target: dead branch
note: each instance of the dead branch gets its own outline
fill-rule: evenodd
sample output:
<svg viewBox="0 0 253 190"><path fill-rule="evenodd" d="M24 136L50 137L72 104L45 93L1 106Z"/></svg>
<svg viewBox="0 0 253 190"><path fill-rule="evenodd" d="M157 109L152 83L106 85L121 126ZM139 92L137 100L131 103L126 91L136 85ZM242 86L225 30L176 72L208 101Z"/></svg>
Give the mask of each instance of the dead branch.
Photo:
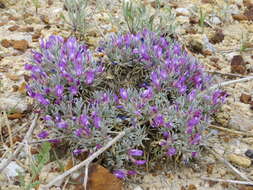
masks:
<svg viewBox="0 0 253 190"><path fill-rule="evenodd" d="M24 142L27 141L27 140L31 135L35 127L38 116L37 114L36 114L34 119L33 119L32 123L25 136L23 140L18 146L16 150L14 152L3 164L0 169L0 173L2 173L5 168L9 165L12 160L16 158L19 153L23 148L25 144Z"/></svg>
<svg viewBox="0 0 253 190"><path fill-rule="evenodd" d="M62 174L56 177L56 178L46 185L42 186L42 189L48 190L49 188L59 181L63 179L67 176L81 168L88 165L89 164L96 158L105 151L109 148L125 135L126 133L127 132L123 131L120 133L113 139L109 142L103 147L89 157L88 158L77 165L66 171Z"/></svg>

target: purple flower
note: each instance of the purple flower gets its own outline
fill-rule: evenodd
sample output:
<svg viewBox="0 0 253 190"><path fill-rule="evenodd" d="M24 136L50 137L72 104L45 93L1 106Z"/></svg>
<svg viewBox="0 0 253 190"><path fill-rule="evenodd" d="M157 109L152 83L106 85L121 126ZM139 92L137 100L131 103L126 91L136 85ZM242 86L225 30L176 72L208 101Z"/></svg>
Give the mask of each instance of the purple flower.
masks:
<svg viewBox="0 0 253 190"><path fill-rule="evenodd" d="M179 89L179 93L182 94L184 94L187 90L187 86L185 85L181 85Z"/></svg>
<svg viewBox="0 0 253 190"><path fill-rule="evenodd" d="M75 62L77 63L75 64L82 64L83 60L83 56L79 51L76 56Z"/></svg>
<svg viewBox="0 0 253 190"><path fill-rule="evenodd" d="M47 115L42 118L46 121L48 121L52 120L52 117L50 115Z"/></svg>
<svg viewBox="0 0 253 190"><path fill-rule="evenodd" d="M200 133L195 133L197 134L194 134L193 138L192 136L190 140L190 144L194 145L199 143L202 137Z"/></svg>
<svg viewBox="0 0 253 190"><path fill-rule="evenodd" d="M66 121L62 121L56 124L58 128L64 129L69 127L68 126L68 125Z"/></svg>
<svg viewBox="0 0 253 190"><path fill-rule="evenodd" d="M102 128L101 127L101 121L102 121L101 117L97 116L95 116L93 122L94 122L94 126L98 129Z"/></svg>
<svg viewBox="0 0 253 190"><path fill-rule="evenodd" d="M43 131L41 132L37 135L38 137L43 139L47 137L49 134L47 131Z"/></svg>
<svg viewBox="0 0 253 190"><path fill-rule="evenodd" d="M137 172L133 170L128 170L127 173L127 175L131 175L130 176L138 174L137 173Z"/></svg>
<svg viewBox="0 0 253 190"><path fill-rule="evenodd" d="M26 69L24 70L30 70L30 72L33 68L33 65L31 64L25 64L24 68Z"/></svg>
<svg viewBox="0 0 253 190"><path fill-rule="evenodd" d="M117 178L122 179L126 177L126 172L122 170L115 170L113 173Z"/></svg>
<svg viewBox="0 0 253 190"><path fill-rule="evenodd" d="M120 95L122 99L127 100L128 98L128 94L127 90L126 90L122 88L120 90Z"/></svg>
<svg viewBox="0 0 253 190"><path fill-rule="evenodd" d="M103 93L102 96L101 100L104 104L105 103L109 102L110 98L109 100L109 95L107 93Z"/></svg>
<svg viewBox="0 0 253 190"><path fill-rule="evenodd" d="M48 99L44 98L45 97L41 94L37 93L35 96L35 99L43 105L49 105L50 103L50 101Z"/></svg>
<svg viewBox="0 0 253 190"><path fill-rule="evenodd" d="M163 80L166 80L168 76L168 74L167 70L163 69L160 70L160 75Z"/></svg>
<svg viewBox="0 0 253 190"><path fill-rule="evenodd" d="M103 146L100 144L96 144L96 148L97 150L102 148Z"/></svg>
<svg viewBox="0 0 253 190"><path fill-rule="evenodd" d="M159 114L158 114L154 117L153 122L153 126L156 127L163 126L164 124L164 119L163 115Z"/></svg>
<svg viewBox="0 0 253 190"><path fill-rule="evenodd" d="M83 66L80 64L75 64L75 71L77 76L81 76L83 72Z"/></svg>
<svg viewBox="0 0 253 190"><path fill-rule="evenodd" d="M172 148L168 148L167 154L168 156L172 156L176 154L177 151L176 148L170 147Z"/></svg>
<svg viewBox="0 0 253 190"><path fill-rule="evenodd" d="M162 57L162 48L160 46L156 45L155 47L154 45L154 50L155 54L158 58Z"/></svg>
<svg viewBox="0 0 253 190"><path fill-rule="evenodd" d="M151 99L153 96L153 91L152 87L148 87L146 90L145 89L141 95L141 97L147 99Z"/></svg>
<svg viewBox="0 0 253 190"><path fill-rule="evenodd" d="M87 127L89 124L89 117L87 115L83 114L80 116L80 122L82 126Z"/></svg>
<svg viewBox="0 0 253 190"><path fill-rule="evenodd" d="M76 149L73 151L73 155L76 156L77 156L84 152L84 150L82 149Z"/></svg>
<svg viewBox="0 0 253 190"><path fill-rule="evenodd" d="M44 91L47 95L51 92L51 89L49 88L45 88Z"/></svg>
<svg viewBox="0 0 253 190"><path fill-rule="evenodd" d="M192 157L196 157L197 156L197 152L193 152L191 153Z"/></svg>
<svg viewBox="0 0 253 190"><path fill-rule="evenodd" d="M59 139L50 139L52 140L48 140L48 142L53 143L60 143L62 141Z"/></svg>
<svg viewBox="0 0 253 190"><path fill-rule="evenodd" d="M148 161L146 160L134 160L134 164L138 165L142 165L146 163Z"/></svg>
<svg viewBox="0 0 253 190"><path fill-rule="evenodd" d="M163 132L163 135L164 139L168 139L170 135L170 133L166 131L167 132Z"/></svg>
<svg viewBox="0 0 253 190"><path fill-rule="evenodd" d="M214 105L220 103L218 102L222 102L222 104L225 100L227 96L227 93L223 91L219 90L215 91L212 97L212 102Z"/></svg>
<svg viewBox="0 0 253 190"><path fill-rule="evenodd" d="M187 131L188 134L191 134L192 132L193 127L194 127L200 122L201 118L202 115L200 111L195 111L193 117L188 120L187 123L188 128Z"/></svg>
<svg viewBox="0 0 253 190"><path fill-rule="evenodd" d="M78 92L78 90L76 86L71 86L70 85L69 90L71 93L71 94L76 95Z"/></svg>
<svg viewBox="0 0 253 190"><path fill-rule="evenodd" d="M55 88L55 92L56 96L61 97L62 96L64 91L64 87L61 85L56 85Z"/></svg>
<svg viewBox="0 0 253 190"><path fill-rule="evenodd" d="M172 122L166 122L165 125L166 128L172 128L173 126Z"/></svg>
<svg viewBox="0 0 253 190"><path fill-rule="evenodd" d="M160 88L160 82L157 72L152 72L151 75L151 79L153 84L156 88Z"/></svg>
<svg viewBox="0 0 253 190"><path fill-rule="evenodd" d="M197 88L201 87L202 83L202 78L201 74L197 74L193 77L193 81L195 85Z"/></svg>
<svg viewBox="0 0 253 190"><path fill-rule="evenodd" d="M157 106L151 106L150 108L151 112L156 113L158 112L158 110Z"/></svg>
<svg viewBox="0 0 253 190"><path fill-rule="evenodd" d="M74 133L77 137L81 137L83 133L84 128L83 130L83 128L80 128L76 130L75 129Z"/></svg>
<svg viewBox="0 0 253 190"><path fill-rule="evenodd" d="M192 90L188 95L187 98L189 102L191 102L195 99L197 91L196 93L196 90Z"/></svg>
<svg viewBox="0 0 253 190"><path fill-rule="evenodd" d="M43 54L42 56L42 54L37 52L33 52L33 56L35 63L36 63L40 64L42 61Z"/></svg>
<svg viewBox="0 0 253 190"><path fill-rule="evenodd" d="M143 151L138 149L132 149L128 151L128 155L133 156L142 156L143 155Z"/></svg>
<svg viewBox="0 0 253 190"><path fill-rule="evenodd" d="M88 84L89 85L93 83L91 82L93 82L95 77L95 73L92 71L87 71L86 74L86 82L85 80L86 84Z"/></svg>

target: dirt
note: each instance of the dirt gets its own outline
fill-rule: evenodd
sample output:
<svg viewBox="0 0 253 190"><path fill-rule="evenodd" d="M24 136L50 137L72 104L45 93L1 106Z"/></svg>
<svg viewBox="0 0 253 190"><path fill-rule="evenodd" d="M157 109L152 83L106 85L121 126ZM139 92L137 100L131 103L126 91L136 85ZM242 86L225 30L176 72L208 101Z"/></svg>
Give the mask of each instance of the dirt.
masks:
<svg viewBox="0 0 253 190"><path fill-rule="evenodd" d="M183 0L179 1L171 1L172 12L182 7L176 18L178 22L177 33L180 42L184 44L188 51L199 59L206 69L217 78L217 82L236 79L247 76L252 75L253 61L252 57L253 51L253 26L252 22L253 6L253 1L233 0L229 1L219 0ZM33 103L31 99L27 97L24 88L25 80L27 73L24 69L24 65L30 61L31 49L39 48L39 39L53 34L68 37L71 33L61 15L68 16L62 2L58 0L52 1L41 1L37 13L35 8L30 0L19 1L11 0L7 2L0 0L0 103L0 110L8 112L9 123L15 138L24 136L27 128L21 127L30 122L32 115L28 110ZM234 84L223 87L229 95L228 100L216 117L214 124L229 131L219 130L212 130L215 135L209 139L209 144L217 153L225 158L229 155L236 155L241 164L230 162L251 180L253 180L253 168L250 160L244 152L253 148L253 139L249 134L253 134L253 109L250 109L253 105L251 98L253 94L253 80ZM139 179L138 183L125 183L125 189L134 190L199 190L248 189L248 186L214 182L202 179L203 176L213 178L237 180L245 180L236 174L225 164L221 162L209 151L205 151L200 158L189 167L172 167L167 171L158 175L148 174ZM103 35L107 36L119 28L116 24L110 22L110 14L118 18L121 14L118 1L111 1L105 0L104 4L100 5L99 12L94 15L93 24L87 32L87 43L94 48ZM1 189L21 189L15 180L10 181L0 174ZM18 164L26 170L28 160L21 155ZM200 16L199 12L200 8L205 14L206 18L204 26L199 25ZM4 116L0 115L0 123L3 131L8 131ZM52 179L61 173L56 171L51 172L43 174L44 178L50 177ZM5 158L10 155L3 143L0 145L1 153ZM145 0L144 3L152 9L156 6L155 1ZM39 123L33 134L34 139L43 125ZM238 74L238 77L232 77L231 73ZM169 1L162 1L163 5L167 5ZM243 132L238 134L229 130ZM215 74L215 70L222 74ZM29 181L28 175L25 180Z"/></svg>

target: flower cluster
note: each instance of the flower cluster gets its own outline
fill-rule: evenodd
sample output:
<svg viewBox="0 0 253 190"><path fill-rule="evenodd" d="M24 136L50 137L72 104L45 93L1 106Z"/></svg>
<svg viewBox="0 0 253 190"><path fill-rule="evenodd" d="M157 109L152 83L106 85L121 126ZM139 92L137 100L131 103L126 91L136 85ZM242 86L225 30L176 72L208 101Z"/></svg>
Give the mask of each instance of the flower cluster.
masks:
<svg viewBox="0 0 253 190"><path fill-rule="evenodd" d="M161 160L169 161L176 155L182 155L182 160L187 161L200 153L200 148L206 140L204 131L208 126L211 114L215 112L219 105L224 102L226 95L222 90L213 91L207 90L211 84L211 78L204 71L200 64L183 50L179 43L170 41L147 30L134 34L129 34L113 37L98 48L109 58L104 64L95 60L91 53L86 46L79 44L74 38L70 38L65 41L59 36L51 36L49 40L41 43L41 51L32 53L34 64L26 65L26 69L31 71L31 80L27 86L28 95L37 100L41 106L41 110L46 126L55 133L49 133L43 130L38 136L39 138L56 137L66 137L71 144L73 154L78 155L84 152L91 154L103 146L114 137L116 133L126 129L126 135L116 144L104 154L102 164L114 170L114 174L121 179L138 173L137 168L141 169L148 161L150 167L154 168L155 164L161 164ZM137 67L142 80L136 80L136 78L127 77L127 85L117 85L114 89L113 84L107 84L108 74L114 73L112 78L119 79L113 83L122 82L126 76L134 76ZM127 74L119 70L127 68ZM138 86L134 81L138 81Z"/></svg>

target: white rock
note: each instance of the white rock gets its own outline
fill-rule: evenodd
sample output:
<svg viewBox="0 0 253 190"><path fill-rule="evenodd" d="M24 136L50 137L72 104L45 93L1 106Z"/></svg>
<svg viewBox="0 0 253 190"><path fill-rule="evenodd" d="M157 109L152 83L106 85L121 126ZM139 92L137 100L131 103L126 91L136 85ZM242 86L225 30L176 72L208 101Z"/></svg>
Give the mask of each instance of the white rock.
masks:
<svg viewBox="0 0 253 190"><path fill-rule="evenodd" d="M140 186L136 186L133 190L143 190Z"/></svg>
<svg viewBox="0 0 253 190"><path fill-rule="evenodd" d="M178 16L177 19L178 23L181 24L188 23L189 21L189 17L185 16Z"/></svg>
<svg viewBox="0 0 253 190"><path fill-rule="evenodd" d="M233 4L229 6L229 13L232 14L239 14L240 12L240 11L237 5Z"/></svg>
<svg viewBox="0 0 253 190"><path fill-rule="evenodd" d="M23 167L22 169L19 165L15 164L17 163L13 161L11 162L10 162L8 166L4 169L3 174L5 174L8 178L13 177L19 176L18 175L18 173L21 172L21 173L24 172ZM6 159L2 159L0 165L0 167L8 160Z"/></svg>
<svg viewBox="0 0 253 190"><path fill-rule="evenodd" d="M7 95L3 97L0 97L0 110L11 111L22 112L26 111L28 106L25 100L18 95L12 94L14 95L11 95L7 96Z"/></svg>
<svg viewBox="0 0 253 190"><path fill-rule="evenodd" d="M189 16L190 15L190 11L186 8L178 8L174 11L176 11L176 13L186 16Z"/></svg>
<svg viewBox="0 0 253 190"><path fill-rule="evenodd" d="M215 25L221 24L221 21L219 17L215 16L214 16L210 18L210 22Z"/></svg>

